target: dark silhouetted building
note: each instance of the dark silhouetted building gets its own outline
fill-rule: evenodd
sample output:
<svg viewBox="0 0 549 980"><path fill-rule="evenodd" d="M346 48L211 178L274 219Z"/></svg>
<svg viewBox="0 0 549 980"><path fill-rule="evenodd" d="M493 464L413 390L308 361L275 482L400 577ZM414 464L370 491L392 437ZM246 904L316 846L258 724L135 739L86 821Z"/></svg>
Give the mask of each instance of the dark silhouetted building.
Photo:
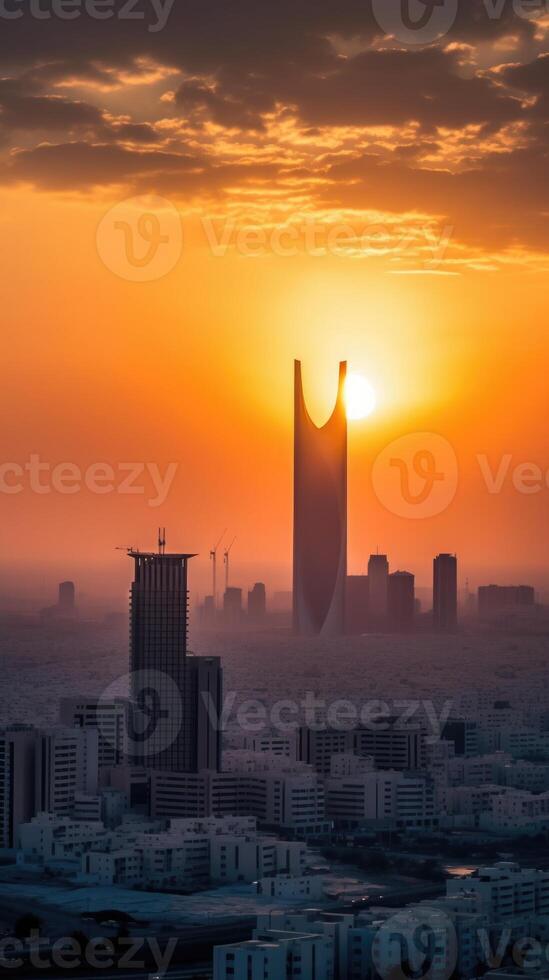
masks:
<svg viewBox="0 0 549 980"><path fill-rule="evenodd" d="M222 706L222 673L219 657L195 657L187 651L188 613L187 571L190 554L158 554L130 552L135 564L135 577L131 592L131 684L134 709L131 713L129 739L133 764L148 769L178 772L195 772L201 769L219 770L221 764L221 746L219 724Z"/></svg>
<svg viewBox="0 0 549 980"><path fill-rule="evenodd" d="M222 711L223 692L221 662L219 657L197 656L191 654L187 656L186 671L185 700L183 716L183 733L190 748L187 760L187 770L197 772L205 769L216 771L220 771L222 752L220 722Z"/></svg>
<svg viewBox="0 0 549 980"><path fill-rule="evenodd" d="M433 572L433 623L435 630L448 631L456 630L457 624L457 556L449 554L440 554L434 559Z"/></svg>
<svg viewBox="0 0 549 980"><path fill-rule="evenodd" d="M135 566L134 581L131 588L130 670L132 699L137 710L132 727L133 758L136 763L147 767L174 771L187 770L196 756L196 749L189 741L189 734L183 722L183 709L186 702L186 675L188 608L187 571L190 554L161 554L130 552Z"/></svg>
<svg viewBox="0 0 549 980"><path fill-rule="evenodd" d="M444 726L441 735L442 740L453 742L456 756L474 756L479 754L479 735L477 722L470 719L450 718Z"/></svg>
<svg viewBox="0 0 549 980"><path fill-rule="evenodd" d="M261 624L265 621L266 613L266 589L264 583L256 583L248 594L248 605L247 609L249 622L253 624Z"/></svg>
<svg viewBox="0 0 549 980"><path fill-rule="evenodd" d="M75 584L71 581L67 581L59 584L59 592L58 605L61 610L68 611L73 611L75 606Z"/></svg>
<svg viewBox="0 0 549 980"><path fill-rule="evenodd" d="M76 619L77 614L77 609L75 603L75 584L70 581L66 581L59 584L58 589L58 600L56 605L41 610L40 615L43 622L56 621L64 621Z"/></svg>
<svg viewBox="0 0 549 980"><path fill-rule="evenodd" d="M18 831L20 825L31 820L36 813L35 800L35 764L38 740L38 732L30 726L14 725L0 730L0 848L14 848L18 846Z"/></svg>
<svg viewBox="0 0 549 980"><path fill-rule="evenodd" d="M374 627L385 626L388 609L388 585L389 565L387 555L374 554L370 556L368 567L368 574L369 604L368 609L370 625Z"/></svg>
<svg viewBox="0 0 549 980"><path fill-rule="evenodd" d="M478 612L480 617L488 617L502 613L522 610L535 605L535 589L530 586L504 586L491 585L478 587Z"/></svg>
<svg viewBox="0 0 549 980"><path fill-rule="evenodd" d="M346 623L346 632L349 634L360 634L366 632L368 625L368 575L352 575L347 577L346 584L345 617Z"/></svg>
<svg viewBox="0 0 549 980"><path fill-rule="evenodd" d="M236 627L242 623L243 614L242 589L234 587L229 587L224 591L223 604L223 614L224 624Z"/></svg>
<svg viewBox="0 0 549 980"><path fill-rule="evenodd" d="M304 399L301 362L295 361L294 442L294 532L293 555L293 619L295 631L302 634L338 635L344 633L345 623L346 554L347 548L347 424L344 397L346 363L340 363L338 392L334 412L324 426L318 428L309 416Z"/></svg>
<svg viewBox="0 0 549 980"><path fill-rule="evenodd" d="M388 580L388 625L390 629L397 631L413 630L415 615L415 579L414 575L405 571L398 571L389 575Z"/></svg>

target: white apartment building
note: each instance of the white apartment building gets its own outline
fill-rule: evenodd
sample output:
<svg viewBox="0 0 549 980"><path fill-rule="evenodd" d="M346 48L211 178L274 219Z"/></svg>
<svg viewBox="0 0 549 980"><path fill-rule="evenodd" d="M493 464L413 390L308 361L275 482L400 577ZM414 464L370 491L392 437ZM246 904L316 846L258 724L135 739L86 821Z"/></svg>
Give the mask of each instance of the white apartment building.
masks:
<svg viewBox="0 0 549 980"><path fill-rule="evenodd" d="M80 855L83 849L92 846L105 837L105 829L101 821L75 821L70 818L52 813L40 813L29 822L19 826L18 841L20 850L28 860L37 859L43 862L53 858L63 858Z"/></svg>
<svg viewBox="0 0 549 980"><path fill-rule="evenodd" d="M330 970L330 976L335 980L345 980L348 974L349 956L349 935L354 923L354 916L350 914L332 913L313 908L292 912L288 912L281 910L277 910L259 914L257 920L257 929L263 931L268 930L322 935L328 942L330 950L330 961L328 965Z"/></svg>
<svg viewBox="0 0 549 980"><path fill-rule="evenodd" d="M470 757L458 756L449 760L447 765L448 785L453 786L459 786L463 785L474 786L503 783L505 768L512 760L512 756L508 753L502 752L497 752L487 755Z"/></svg>
<svg viewBox="0 0 549 980"><path fill-rule="evenodd" d="M98 822L102 821L102 801L100 795L94 796L89 796L85 794L77 793L74 798L74 802L71 814L72 819L76 821L93 822Z"/></svg>
<svg viewBox="0 0 549 980"><path fill-rule="evenodd" d="M229 815L251 815L267 826L280 827L307 836L323 834L330 830L330 822L326 819L323 781L310 768L287 763L279 757L273 770L269 769L265 760L259 765L257 754L251 761L246 753L245 771L217 773L205 771L195 774L160 772L153 772L151 780L151 806L153 816L198 818Z"/></svg>
<svg viewBox="0 0 549 980"><path fill-rule="evenodd" d="M213 980L283 980L333 980L329 966L332 954L329 941L320 936L304 934L256 930L253 940L226 946L219 946L214 949Z"/></svg>
<svg viewBox="0 0 549 980"><path fill-rule="evenodd" d="M327 816L331 819L349 824L358 824L367 822L378 823L383 822L399 828L428 828L436 825L434 798L434 782L427 776L415 776L399 772L373 771L357 775L339 778L328 778L325 783Z"/></svg>
<svg viewBox="0 0 549 980"><path fill-rule="evenodd" d="M126 755L126 734L128 703L125 699L106 700L81 696L61 699L59 713L59 721L62 726L96 730L98 734L98 763L100 767L113 767L123 763Z"/></svg>
<svg viewBox="0 0 549 980"><path fill-rule="evenodd" d="M96 796L98 788L98 734L96 730L57 727L37 732L36 752L34 772L35 780L35 812L49 812L61 815L69 815L73 809L76 795L80 793L90 796Z"/></svg>
<svg viewBox="0 0 549 980"><path fill-rule="evenodd" d="M513 917L518 918L525 915L549 915L549 872L530 869L521 869L519 865L511 862L499 862L493 866L480 868L474 873L463 878L447 880L447 895L451 897L461 895L474 896L477 910L487 915L493 924Z"/></svg>
<svg viewBox="0 0 549 980"><path fill-rule="evenodd" d="M284 842L272 837L238 836L225 834L210 836L210 876L213 881L220 884L243 882L253 882L258 878L281 874L296 876L302 876L305 869L307 853L305 845L299 842Z"/></svg>
<svg viewBox="0 0 549 980"><path fill-rule="evenodd" d="M549 829L549 793L535 794L525 791L517 790L506 787L502 793L493 797L490 801L490 808L479 815L479 827L496 833L521 835L526 834L534 835Z"/></svg>
<svg viewBox="0 0 549 980"><path fill-rule="evenodd" d="M443 796L443 808L448 818L457 818L464 816L475 818L482 812L491 810L491 800L505 793L505 787L497 784L486 784L479 786L459 786L445 789ZM455 819L455 825L459 826L459 819ZM466 825L472 825L469 820Z"/></svg>
<svg viewBox="0 0 549 980"><path fill-rule="evenodd" d="M523 726L488 729L483 727L479 734L479 745L483 752L489 752L502 751L508 753L515 759L534 758L549 759L549 732L544 732L532 727Z"/></svg>
<svg viewBox="0 0 549 980"><path fill-rule="evenodd" d="M525 790L535 793L543 793L549 790L549 763L538 763L521 760L510 763L505 766L503 779L506 785L521 790Z"/></svg>

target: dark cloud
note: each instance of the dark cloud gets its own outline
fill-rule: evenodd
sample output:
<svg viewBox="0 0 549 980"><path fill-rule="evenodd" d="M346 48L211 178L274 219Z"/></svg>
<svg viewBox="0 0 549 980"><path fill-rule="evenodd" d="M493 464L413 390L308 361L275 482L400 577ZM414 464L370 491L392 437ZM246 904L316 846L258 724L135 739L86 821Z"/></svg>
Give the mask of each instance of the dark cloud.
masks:
<svg viewBox="0 0 549 980"><path fill-rule="evenodd" d="M0 80L0 116L4 130L18 130L65 131L77 127L96 127L103 124L103 114L101 110L84 102L66 99L57 95L45 96L38 96L27 93L24 86L9 80Z"/></svg>
<svg viewBox="0 0 549 980"><path fill-rule="evenodd" d="M115 0L111 20L32 18L25 2L22 18L1 22L0 139L4 181L26 181L43 188L81 190L112 185L189 197L202 193L219 195L252 185L281 193L292 181L301 182L318 205L416 211L445 215L461 224L464 237L486 241L545 240L542 212L549 207L544 179L547 163L545 120L549 120L549 57L535 57L534 24L516 14L509 0L459 0L456 22L439 45L411 48L386 43L367 0L175 0L166 28L156 31L159 0L140 0L133 13L143 13L143 19L119 19L127 0ZM518 62L493 71L475 70L468 45L486 44L511 35L514 43L499 46ZM293 159L287 146L275 146L267 115L283 113L304 139L319 143L318 153L300 147ZM449 130L466 149L454 172L443 168L425 170L425 160L444 157L444 139ZM225 142L234 138L246 145L246 159L235 163L217 147L209 122L225 129ZM519 121L525 149L501 153L512 141L506 130ZM145 81L153 66L160 67L155 84L143 89L125 82L125 73ZM393 134L361 151L364 130L374 128ZM269 160L253 164L254 147ZM24 147L9 157L4 151L10 144ZM485 145L471 149L472 132ZM40 0L42 13L56 0ZM351 135L336 136L343 126Z"/></svg>
<svg viewBox="0 0 549 980"><path fill-rule="evenodd" d="M546 218L549 207L549 187L547 181L549 166L549 148L544 146L506 153L492 153L487 155L480 166L459 173L410 166L402 162L380 162L378 158L368 155L330 167L328 175L331 185L320 195L323 206L349 205L366 208L377 207L382 200L385 210L397 213L414 211L438 215L454 227L459 239L500 249L524 241L544 248L549 247L549 229Z"/></svg>
<svg viewBox="0 0 549 980"><path fill-rule="evenodd" d="M499 77L504 80L507 85L536 100L528 114L534 117L540 117L544 119L549 119L549 55L543 54L528 64L512 65L505 68L499 73Z"/></svg>

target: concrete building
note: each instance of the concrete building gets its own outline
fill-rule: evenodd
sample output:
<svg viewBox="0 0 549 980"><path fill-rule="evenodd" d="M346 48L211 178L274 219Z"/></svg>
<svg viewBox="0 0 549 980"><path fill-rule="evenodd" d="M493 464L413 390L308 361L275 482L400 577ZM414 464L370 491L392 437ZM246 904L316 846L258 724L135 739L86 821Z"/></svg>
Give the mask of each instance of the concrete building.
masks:
<svg viewBox="0 0 549 980"><path fill-rule="evenodd" d="M58 727L37 732L35 772L35 813L44 812L69 816L72 812L77 794L96 796L98 789L98 732L94 729L82 729Z"/></svg>
<svg viewBox="0 0 549 980"><path fill-rule="evenodd" d="M60 816L53 813L39 813L30 821L20 826L18 836L18 846L28 861L47 862L51 858L65 859L71 856L78 857L84 849L90 847L105 837L105 829L101 821L78 821L66 816Z"/></svg>
<svg viewBox="0 0 549 980"><path fill-rule="evenodd" d="M375 554L370 556L368 566L368 620L371 628L384 628L387 622L389 577L389 563L386 555Z"/></svg>
<svg viewBox="0 0 549 980"><path fill-rule="evenodd" d="M318 730L302 725L297 732L297 759L311 766L320 774L330 774L332 755L352 752L353 741L351 732L347 731L328 728Z"/></svg>
<svg viewBox="0 0 549 980"><path fill-rule="evenodd" d="M330 942L321 936L271 930L256 930L252 940L225 946L218 946L214 948L213 980L295 980L332 980L330 965L332 955Z"/></svg>
<svg viewBox="0 0 549 980"><path fill-rule="evenodd" d="M398 772L372 772L352 776L327 779L325 784L326 798L326 815L338 824L349 826L378 824L386 828L406 830L417 829L432 829L438 825L434 802L434 784L428 776L415 777Z"/></svg>
<svg viewBox="0 0 549 980"><path fill-rule="evenodd" d="M510 613L530 608L531 610L535 605L535 589L530 586L504 586L491 585L478 587L478 613L480 618L488 618L506 613Z"/></svg>
<svg viewBox="0 0 549 980"><path fill-rule="evenodd" d="M193 556L189 554L166 554L161 540L158 554L135 551L128 552L134 563L134 580L131 587L130 673L132 681L131 696L136 710L132 714L132 725L129 751L133 762L146 768L169 771L192 770L196 754L196 731L186 713L188 702L187 687L188 562Z"/></svg>
<svg viewBox="0 0 549 980"><path fill-rule="evenodd" d="M440 554L434 559L433 568L433 626L436 631L454 631L457 626L457 559L455 555L447 554Z"/></svg>
<svg viewBox="0 0 549 980"><path fill-rule="evenodd" d="M243 594L241 588L233 587L227 587L223 596L223 619L226 626L237 627L242 624L243 618Z"/></svg>
<svg viewBox="0 0 549 980"><path fill-rule="evenodd" d="M256 626L264 624L266 617L266 589L264 583L255 583L253 587L248 593L248 601L247 610L249 623Z"/></svg>
<svg viewBox="0 0 549 980"><path fill-rule="evenodd" d="M447 884L447 895L451 897L462 895L473 896L476 910L488 915L491 922L496 924L504 920L521 917L527 914L544 915L549 914L549 872L531 869L522 869L518 864L511 862L499 862L493 866L480 868L475 872L462 878L448 879Z"/></svg>
<svg viewBox="0 0 549 980"><path fill-rule="evenodd" d="M17 846L18 833L20 825L31 819L35 811L35 765L37 741L37 732L32 726L11 726L0 730L0 848L13 848Z"/></svg>
<svg viewBox="0 0 549 980"><path fill-rule="evenodd" d="M354 922L354 916L349 914L342 914L327 912L314 908L309 908L295 912L278 910L258 914L257 925L258 930L267 930L315 934L323 937L329 943L330 953L330 961L328 965L330 970L330 976L337 980L345 980L348 974L349 956L349 935Z"/></svg>
<svg viewBox="0 0 549 980"><path fill-rule="evenodd" d="M114 699L105 701L99 698L80 697L61 698L58 723L63 726L98 730L98 762L100 767L110 767L123 764L126 758L126 738L128 703L126 699Z"/></svg>
<svg viewBox="0 0 549 980"><path fill-rule="evenodd" d="M415 576L407 571L396 571L388 576L387 611L388 628L393 631L400 632L406 632L413 630L415 617Z"/></svg>
<svg viewBox="0 0 549 980"><path fill-rule="evenodd" d="M351 732L351 741L352 751L357 755L373 757L376 768L381 769L411 770L424 769L426 764L426 743L427 731L417 725L401 726L398 718L385 718L381 724L370 727L359 727Z"/></svg>
<svg viewBox="0 0 549 980"><path fill-rule="evenodd" d="M287 770L239 771L220 773L204 772L196 774L152 772L151 811L154 817L177 817L198 818L207 816L242 815L254 815L263 825L282 828L304 837L324 834L329 831L331 825L325 814L324 786L316 774L310 771L296 771L292 766Z"/></svg>

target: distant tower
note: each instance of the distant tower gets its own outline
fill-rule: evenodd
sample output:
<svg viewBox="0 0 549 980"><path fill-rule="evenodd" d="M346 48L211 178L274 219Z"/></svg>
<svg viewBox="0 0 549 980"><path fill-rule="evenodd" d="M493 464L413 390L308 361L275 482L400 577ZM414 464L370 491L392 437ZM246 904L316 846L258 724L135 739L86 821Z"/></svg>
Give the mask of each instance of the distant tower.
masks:
<svg viewBox="0 0 549 980"><path fill-rule="evenodd" d="M405 631L413 629L415 614L415 578L413 574L403 571L398 571L388 576L388 619L390 628L397 631Z"/></svg>
<svg viewBox="0 0 549 980"><path fill-rule="evenodd" d="M435 630L448 631L456 630L457 624L457 559L455 555L447 554L440 554L434 559L433 572L433 623Z"/></svg>
<svg viewBox="0 0 549 980"><path fill-rule="evenodd" d="M224 591L223 604L223 611L224 621L226 625L237 626L242 623L243 610L242 589L230 586Z"/></svg>
<svg viewBox="0 0 549 980"><path fill-rule="evenodd" d="M185 554L143 553L131 550L130 556L134 561L135 573L131 591L130 667L132 684L131 696L137 707L147 719L147 725L141 733L133 733L137 749L135 761L152 768L181 771L191 768L195 750L188 743L188 733L181 721L186 698L186 668L188 611L187 566L193 555Z"/></svg>
<svg viewBox="0 0 549 980"><path fill-rule="evenodd" d="M75 604L75 584L71 581L67 581L59 584L59 594L58 603L59 609L68 612L74 610Z"/></svg>
<svg viewBox="0 0 549 980"><path fill-rule="evenodd" d="M368 585L369 603L368 608L370 625L384 625L387 616L388 602L388 585L389 565L387 555L374 554L370 556L368 567Z"/></svg>
<svg viewBox="0 0 549 980"><path fill-rule="evenodd" d="M131 734L132 762L147 768L177 772L195 772L201 769L219 769L221 765L221 734L216 720L220 717L222 705L222 672L219 657L194 657L187 649L188 615L188 595L187 586L188 562L194 554L165 554L165 537L159 541L159 554L130 551L135 564L135 575L131 591L131 629L130 648L131 691L133 703Z"/></svg>
<svg viewBox="0 0 549 980"><path fill-rule="evenodd" d="M248 593L248 619L250 623L259 624L265 620L266 612L266 589L264 583L256 583Z"/></svg>
<svg viewBox="0 0 549 980"><path fill-rule="evenodd" d="M347 424L344 400L344 387L346 376L346 363L340 363L338 392L335 408L328 422L320 428L315 425L308 414L303 393L301 362L295 361L294 442L294 532L293 555L293 615L294 631L303 634L338 635L344 633L347 542Z"/></svg>

